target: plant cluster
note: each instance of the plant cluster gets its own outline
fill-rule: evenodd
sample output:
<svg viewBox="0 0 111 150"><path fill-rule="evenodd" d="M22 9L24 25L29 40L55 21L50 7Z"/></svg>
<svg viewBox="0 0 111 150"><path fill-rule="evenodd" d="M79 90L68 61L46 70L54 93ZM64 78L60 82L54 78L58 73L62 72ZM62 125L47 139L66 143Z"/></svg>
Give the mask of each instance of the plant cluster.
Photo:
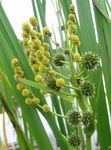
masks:
<svg viewBox="0 0 111 150"><path fill-rule="evenodd" d="M22 25L22 44L25 50L25 53L28 60L31 68L35 76L34 81L41 84L45 87L46 91L40 90L40 94L48 93L55 94L62 97L61 93L64 97L71 96L75 102L76 101L78 107L70 109L64 117L60 114L51 111L50 106L47 104L41 105L41 100L35 96L28 86L23 83L20 78L26 78L25 73L21 67L18 58L13 58L11 63L14 70L14 77L17 82L17 90L20 91L23 96L26 97L25 100L26 104L29 105L33 104L44 111L44 112L48 112L61 117L65 118L69 128L74 128L77 132L69 132L67 139L68 139L69 143L75 147L80 145L81 141L78 135L78 128L84 127L86 135L87 134L93 135L91 131L95 130L94 129L95 125L95 115L90 108L90 105L88 109L83 107L83 102L88 105L88 101L95 93L95 87L93 83L89 81L88 76L91 71L95 71L98 67L99 63L99 58L95 53L91 52L80 53L78 49L81 43L77 33L76 18L74 6L72 3L70 6L70 11L69 18L67 22L64 26L64 30L65 30L68 36L68 47L62 48L55 41L55 45L56 45L60 51L53 55L50 53L51 45L48 41L52 39L52 34L48 28L49 27L44 27L40 33L37 30L38 21L34 16L29 18L29 21L25 21ZM65 76L62 72L58 71L61 67L67 68L69 75ZM65 92L64 88L68 88L70 92L69 93Z"/></svg>

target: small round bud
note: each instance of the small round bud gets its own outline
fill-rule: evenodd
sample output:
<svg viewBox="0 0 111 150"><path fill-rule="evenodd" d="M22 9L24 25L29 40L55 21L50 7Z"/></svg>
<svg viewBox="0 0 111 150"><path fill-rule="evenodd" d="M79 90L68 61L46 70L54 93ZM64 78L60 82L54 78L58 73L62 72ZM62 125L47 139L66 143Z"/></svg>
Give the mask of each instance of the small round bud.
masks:
<svg viewBox="0 0 111 150"><path fill-rule="evenodd" d="M42 59L42 63L45 65L48 65L49 63L49 59L48 58L44 56Z"/></svg>
<svg viewBox="0 0 111 150"><path fill-rule="evenodd" d="M32 103L32 99L31 98L27 98L26 100L25 98L25 102L27 105L31 105Z"/></svg>
<svg viewBox="0 0 111 150"><path fill-rule="evenodd" d="M37 38L33 41L32 46L32 48L36 50L41 46L41 41Z"/></svg>
<svg viewBox="0 0 111 150"><path fill-rule="evenodd" d="M70 4L70 9L69 7L70 11L74 11L74 4L72 4L74 3Z"/></svg>
<svg viewBox="0 0 111 150"><path fill-rule="evenodd" d="M69 26L74 24L73 21L69 20L68 19L67 24L68 28Z"/></svg>
<svg viewBox="0 0 111 150"><path fill-rule="evenodd" d="M73 34L69 36L71 37L69 38L72 43L78 46L80 45L80 41L78 36Z"/></svg>
<svg viewBox="0 0 111 150"><path fill-rule="evenodd" d="M19 91L23 90L25 86L24 85L23 83L18 83L20 84L16 84L18 85L16 86L18 91Z"/></svg>
<svg viewBox="0 0 111 150"><path fill-rule="evenodd" d="M76 19L74 14L69 14L69 20L74 21L72 22L76 22Z"/></svg>
<svg viewBox="0 0 111 150"><path fill-rule="evenodd" d="M45 34L49 36L51 36L51 32L49 31L48 27L44 27L42 31L43 31L43 34Z"/></svg>
<svg viewBox="0 0 111 150"><path fill-rule="evenodd" d="M49 44L44 42L42 45L46 51L47 50L48 50L50 46Z"/></svg>
<svg viewBox="0 0 111 150"><path fill-rule="evenodd" d="M48 75L52 77L56 76L56 74L55 70L49 70L48 73Z"/></svg>
<svg viewBox="0 0 111 150"><path fill-rule="evenodd" d="M69 28L68 29L70 33L76 33L77 32L77 28L76 25L72 24L74 25L69 25Z"/></svg>
<svg viewBox="0 0 111 150"><path fill-rule="evenodd" d="M36 38L36 34L37 32L35 30L31 29L30 31L30 35L32 39L35 39Z"/></svg>
<svg viewBox="0 0 111 150"><path fill-rule="evenodd" d="M19 62L17 58L13 58L11 62L13 68L17 66L19 66Z"/></svg>
<svg viewBox="0 0 111 150"><path fill-rule="evenodd" d="M22 43L24 46L28 46L29 43L29 39L27 38L23 38Z"/></svg>
<svg viewBox="0 0 111 150"><path fill-rule="evenodd" d="M38 25L38 22L35 16L33 16L29 18L29 21L31 25L35 27L36 26Z"/></svg>
<svg viewBox="0 0 111 150"><path fill-rule="evenodd" d="M56 85L59 87L61 87L65 85L65 80L62 78L58 78L60 79L56 79Z"/></svg>
<svg viewBox="0 0 111 150"><path fill-rule="evenodd" d="M39 72L45 72L46 67L44 67L46 66L41 63L38 68L39 70Z"/></svg>
<svg viewBox="0 0 111 150"><path fill-rule="evenodd" d="M36 32L36 36L40 39L42 38L42 34L40 32Z"/></svg>
<svg viewBox="0 0 111 150"><path fill-rule="evenodd" d="M36 75L35 77L35 81L42 83L44 82L44 80L42 76L40 75Z"/></svg>
<svg viewBox="0 0 111 150"><path fill-rule="evenodd" d="M24 31L28 33L30 32L30 26L28 22L26 20L22 25L23 32Z"/></svg>
<svg viewBox="0 0 111 150"><path fill-rule="evenodd" d="M39 104L40 103L40 99L36 97L32 98L32 103L35 104Z"/></svg>
<svg viewBox="0 0 111 150"><path fill-rule="evenodd" d="M75 53L74 53L73 57L74 55L74 60L75 62L79 62L80 60L80 54L77 52Z"/></svg>
<svg viewBox="0 0 111 150"><path fill-rule="evenodd" d="M22 37L25 38L29 38L29 33L28 33L25 31L22 32Z"/></svg>
<svg viewBox="0 0 111 150"><path fill-rule="evenodd" d="M29 96L30 92L28 89L23 89L22 91L22 95L25 96Z"/></svg>
<svg viewBox="0 0 111 150"><path fill-rule="evenodd" d="M50 107L46 104L45 105L44 104L42 108L44 112L50 112Z"/></svg>

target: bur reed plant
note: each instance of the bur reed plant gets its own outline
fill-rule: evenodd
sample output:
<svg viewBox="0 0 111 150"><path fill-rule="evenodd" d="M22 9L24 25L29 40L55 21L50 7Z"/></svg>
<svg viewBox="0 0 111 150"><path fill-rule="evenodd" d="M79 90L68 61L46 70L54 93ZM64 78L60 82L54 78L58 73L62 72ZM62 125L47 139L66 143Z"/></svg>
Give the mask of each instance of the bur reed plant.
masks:
<svg viewBox="0 0 111 150"><path fill-rule="evenodd" d="M68 132L65 136L70 145L76 149L80 149L83 140L80 132L83 131L86 136L86 144L84 145L88 150L91 149L91 138L96 128L96 113L92 110L90 102L90 98L95 96L96 90L95 85L90 80L90 74L91 72L95 73L100 66L99 64L100 60L96 53L89 51L83 53L79 51L78 47L82 44L77 33L76 17L75 12L75 6L71 3L69 7L70 13L66 22L63 27L67 35L67 47L63 47L58 43L52 39L52 34L49 28L45 26L40 32L36 29L39 23L35 16L30 17L28 21L25 21L22 25L22 36L21 43L24 49L24 52L28 60L30 66L34 74L34 78L35 82L41 85L40 93L44 96L48 93L61 97L64 101L68 101L69 103L73 103L72 108L68 110L67 114L60 114L52 110L48 104L42 104L40 98L35 95L31 89L30 85L27 85L26 80L25 72L20 64L19 59L16 57L12 59L11 64L14 71L14 78L16 81L16 87L19 92L24 96L24 100L27 105L35 105L37 109L49 114L59 117L64 118ZM52 40L56 47L57 47L57 51L52 55L50 51L50 43L46 42L46 39ZM65 68L68 72L68 77L58 71L58 68ZM68 92L65 91L65 88L67 88Z"/></svg>
<svg viewBox="0 0 111 150"><path fill-rule="evenodd" d="M84 149L92 150L94 145L102 150L110 149L111 141L110 119L109 118L111 110L111 91L110 93L111 86L110 82L111 72L110 68L111 52L110 53L111 45L111 40L110 36L111 30L111 21L109 15L109 11L111 10L109 2L106 0L101 1L97 0L93 1L85 0L86 1L74 0L76 5L75 9L70 0L51 0L58 21L60 37L60 42L59 40L55 28L53 28L53 32L48 26L46 22L47 17L45 13L47 8L46 5L50 1L31 0L35 17L30 17L30 19L22 24L22 39L18 40L10 24L0 2L0 77L1 81L0 88L0 103L8 115L16 132L19 146L19 149L24 150L34 150L36 145L40 150L50 150L54 149L54 146L49 138L47 134L47 130L41 119L43 117L47 122L56 140L57 146L62 150ZM46 97L47 93L51 101L51 105L50 106ZM93 138L96 138L96 143L92 145ZM21 118L18 113L17 108L19 108L21 114ZM94 133L98 135L93 137Z"/></svg>

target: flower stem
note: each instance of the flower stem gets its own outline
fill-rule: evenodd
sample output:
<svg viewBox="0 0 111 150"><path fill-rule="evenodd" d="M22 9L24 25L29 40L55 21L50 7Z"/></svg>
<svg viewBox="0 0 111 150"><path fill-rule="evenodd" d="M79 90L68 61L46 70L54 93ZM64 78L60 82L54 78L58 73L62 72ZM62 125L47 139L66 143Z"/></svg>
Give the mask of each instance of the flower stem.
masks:
<svg viewBox="0 0 111 150"><path fill-rule="evenodd" d="M86 144L87 150L92 150L91 141L91 137L90 136L86 136Z"/></svg>

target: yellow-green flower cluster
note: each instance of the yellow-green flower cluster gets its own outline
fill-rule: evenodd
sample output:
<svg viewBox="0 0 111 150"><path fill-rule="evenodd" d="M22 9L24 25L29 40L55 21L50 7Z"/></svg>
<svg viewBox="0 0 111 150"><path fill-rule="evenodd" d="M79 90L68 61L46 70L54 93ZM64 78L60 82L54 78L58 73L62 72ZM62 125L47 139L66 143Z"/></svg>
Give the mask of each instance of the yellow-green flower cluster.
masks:
<svg viewBox="0 0 111 150"><path fill-rule="evenodd" d="M79 46L80 45L80 41L78 36L76 35L77 29L77 27L75 23L76 23L76 19L75 14L74 6L72 3L70 6L70 10L69 19L67 23L69 34L69 39L74 45Z"/></svg>
<svg viewBox="0 0 111 150"><path fill-rule="evenodd" d="M17 58L13 58L11 62L12 66L14 70L14 79L17 80L20 78L24 77L24 72L23 72L21 67L20 66L19 62Z"/></svg>
<svg viewBox="0 0 111 150"><path fill-rule="evenodd" d="M25 99L26 104L30 105L33 104L39 104L40 102L40 101L37 97L33 97L31 91L30 90L25 84L18 80L20 78L24 78L24 73L21 67L20 68L19 60L17 58L13 58L11 62L12 66L14 70L14 77L17 82L17 86L16 87L18 91L21 91L21 93L24 97L28 97ZM29 98L32 97L34 98Z"/></svg>
<svg viewBox="0 0 111 150"><path fill-rule="evenodd" d="M42 76L44 76L45 73L46 75L46 71L49 64L49 60L50 54L48 51L50 47L48 43L42 41L42 35L39 31L38 33L35 28L38 24L38 23L35 17L30 17L29 20L29 24L27 21L27 27L26 25L26 21L22 26L23 32L24 34L24 31L26 36L26 31L28 36L24 37L23 35L23 39L22 42L24 45L29 51L29 63L32 69L35 74L35 81L43 83L44 80ZM50 32L46 26L44 29L43 27L43 34L45 34L49 35L50 33Z"/></svg>

